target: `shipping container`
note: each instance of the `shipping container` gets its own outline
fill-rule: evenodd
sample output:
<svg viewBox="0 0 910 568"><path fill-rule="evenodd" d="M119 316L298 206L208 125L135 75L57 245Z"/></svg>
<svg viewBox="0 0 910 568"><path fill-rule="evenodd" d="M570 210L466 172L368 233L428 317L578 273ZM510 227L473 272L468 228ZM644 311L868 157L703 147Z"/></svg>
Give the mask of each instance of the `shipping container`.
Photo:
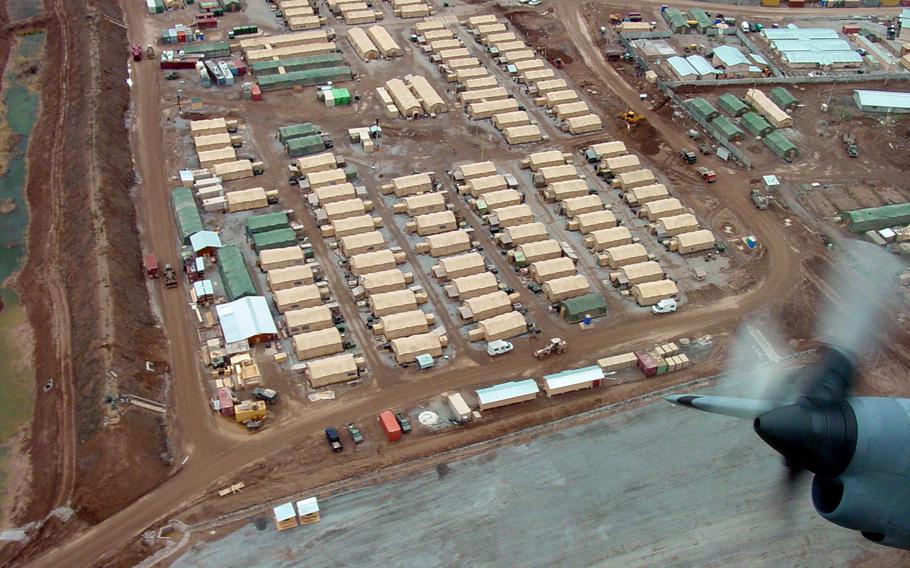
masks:
<svg viewBox="0 0 910 568"><path fill-rule="evenodd" d="M388 440L392 442L400 441L401 437L401 428L391 410L384 410L379 415L379 423Z"/></svg>
<svg viewBox="0 0 910 568"><path fill-rule="evenodd" d="M651 377L656 376L657 372L658 364L657 360L648 353L643 351L637 351L635 354L637 361L637 365L638 367L646 377Z"/></svg>

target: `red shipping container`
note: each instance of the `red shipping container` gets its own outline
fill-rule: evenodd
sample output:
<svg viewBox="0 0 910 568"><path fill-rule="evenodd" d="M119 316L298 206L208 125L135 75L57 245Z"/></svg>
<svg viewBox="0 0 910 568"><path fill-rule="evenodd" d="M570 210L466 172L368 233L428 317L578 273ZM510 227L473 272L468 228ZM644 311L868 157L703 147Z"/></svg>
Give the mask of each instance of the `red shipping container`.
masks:
<svg viewBox="0 0 910 568"><path fill-rule="evenodd" d="M635 352L638 367L646 377L652 377L656 375L658 366L657 363L649 353L645 352Z"/></svg>
<svg viewBox="0 0 910 568"><path fill-rule="evenodd" d="M184 32L179 32L178 30L177 35L177 39L178 43L182 43L186 42L186 33Z"/></svg>
<svg viewBox="0 0 910 568"><path fill-rule="evenodd" d="M859 27L857 26L850 26L844 25L846 26L842 26L842 33L846 35L847 34L858 34L859 32Z"/></svg>
<svg viewBox="0 0 910 568"><path fill-rule="evenodd" d="M395 442L400 440L402 432L400 427L393 413L389 410L384 410L379 415L379 422L389 441Z"/></svg>
<svg viewBox="0 0 910 568"><path fill-rule="evenodd" d="M247 70L246 65L242 58L238 57L232 62L237 71L237 75L240 76L245 75Z"/></svg>
<svg viewBox="0 0 910 568"><path fill-rule="evenodd" d="M220 414L224 416L234 416L233 399L229 390L229 389L222 387L217 390L218 399L220 403Z"/></svg>
<svg viewBox="0 0 910 568"><path fill-rule="evenodd" d="M251 97L253 101L262 101L262 93L259 85L254 83L251 88Z"/></svg>

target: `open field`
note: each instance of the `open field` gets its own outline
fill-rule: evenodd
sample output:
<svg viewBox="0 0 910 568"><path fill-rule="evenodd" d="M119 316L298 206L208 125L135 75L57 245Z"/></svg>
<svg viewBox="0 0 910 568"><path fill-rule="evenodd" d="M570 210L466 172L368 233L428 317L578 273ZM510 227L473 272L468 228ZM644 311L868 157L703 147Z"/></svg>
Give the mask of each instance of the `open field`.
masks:
<svg viewBox="0 0 910 568"><path fill-rule="evenodd" d="M1 551L6 564L119 566L134 564L158 547L137 536L174 518L190 524L328 484L354 483L365 474L407 467L416 477L328 501L322 533L354 511L374 508L375 500L417 489L452 495L443 484L485 477L476 492L515 508L558 502L551 480L534 474L541 468L567 481L560 491L588 489L584 467L628 466L619 478L591 489L597 503L567 502L565 511L589 523L588 535L621 534L624 545L607 543L608 557L640 564L642 549L672 565L680 547L703 564L740 554L727 533L705 546L705 532L681 533L652 517L678 551L643 549L626 524L603 524L599 512L627 491L644 517L663 507L682 519L688 511L671 493L636 486L633 472L658 470L680 443L661 438L662 427L693 435L711 418L655 407L549 437L539 448L528 444L449 464L450 473L438 483L422 464L511 432L627 400L720 371L730 333L750 313L779 318L794 346L807 344L818 298L832 294L822 279L829 260L820 235L843 231L831 222L830 208L907 198L902 179L900 121L881 123L888 135L871 134L872 121L847 113L848 90L838 86L823 134L814 135L818 102L830 95L822 86L799 93L806 106L795 112L804 158L790 165L746 143L757 165L750 173L708 155L698 162L717 171L718 182L707 185L678 157L691 122L654 96L625 64L607 61L597 41L593 3L569 0L531 10L513 3L432 4L454 34L527 113L547 140L511 146L489 120L472 121L459 102L457 89L409 36L415 21L398 18L387 3L374 5L403 55L363 62L348 40L355 27L322 9L341 54L357 79L335 83L353 94L350 106L326 107L312 86L264 92L262 102L243 98L240 84L202 88L195 70L179 70L171 81L155 60L127 61L127 45L166 47L156 41L163 28L194 22L196 7L150 16L141 2L95 2L84 8L47 0L48 45L54 45L42 70L42 109L29 162L45 161L50 178L29 180L29 201L40 214L30 228L30 262L20 283L37 342L49 348L35 353L37 375L59 377L58 387L37 404L32 428L44 444L32 448L32 463L54 474L38 481L15 523L39 522L53 507L68 504L77 512L67 521L57 517ZM201 354L200 340L222 335L212 306L196 305L185 277L171 199L180 170L199 168L189 130L191 121L219 117L238 121L239 155L262 163L263 174L224 183L226 193L262 186L273 199L253 213L287 211L319 266L318 280L345 330L339 351L364 357L359 380L316 389L292 365L315 358L297 355L243 226L252 213L201 212L203 225L240 250L242 263L281 332L249 350L265 385L282 393L260 432L250 433L239 422L210 410L222 382ZM416 309L435 316L434 328L448 338L430 370L396 360L377 333L369 306L354 296L358 274L336 238L322 235L323 219L312 203L313 193L289 182L291 158L276 136L279 127L311 121L335 142L331 151L356 173L357 192L371 203L383 246L401 254L395 263L427 297ZM462 302L432 272L439 259L419 252L427 235L415 235L383 185L415 172L431 172L453 215L501 289L511 293L530 329L513 336L514 352L491 359L459 313ZM565 321L544 294L533 289L530 270L514 267L509 250L450 175L457 165L491 160L498 173L513 178L524 205L586 279L591 290L605 297L608 314L585 328ZM678 285L679 313L657 317L610 283L612 269L600 265L557 204L546 200L521 161L533 152L555 149L569 156L589 188ZM647 380L634 368L610 376L602 387L491 411L467 427L418 428L399 445L383 441L375 415L387 407L411 415L431 409L446 418L441 392L461 392L473 403L475 388L595 364L599 358L682 338L701 339L682 348L694 366ZM583 159L582 148L606 140L619 140L726 249L721 255L671 253L650 223ZM457 22L475 13L494 14L537 52L604 124L603 131L575 136L562 131L559 123ZM376 88L414 73L424 76L449 109L411 120L389 117ZM866 392L906 394L907 356L888 345L869 369ZM254 23L264 36L286 32L265 0L248 0L245 12L225 14L205 41L225 40L227 28ZM710 528L727 500L707 498L709 478L693 474L718 457L693 453L676 462L711 505L697 508L698 518ZM747 192L766 173L778 174L789 193L768 211L756 211ZM743 489L774 468L768 451L744 455L730 447ZM834 538L814 515L804 515L812 546L801 551L795 538L777 561L796 563ZM854 129L864 149L858 161L825 160L824 139ZM176 290L140 276L139 254L150 252L179 270ZM325 445L324 427L359 423L368 441L334 453ZM516 519L509 545L493 550L480 563L521 552L525 532L541 532L548 518ZM761 529L755 545L780 537L771 521L737 502L732 517ZM585 566L605 559L596 539L560 533ZM365 545L330 553L344 539L320 536L320 553L355 563L371 550ZM450 530L468 530L439 511L401 497L401 505ZM373 153L349 139L348 130L377 124L383 130ZM554 335L568 341L568 353L538 362L532 352ZM504 484L497 459L523 467L536 484ZM119 402L126 392L163 403L164 415ZM621 457L589 451L592 446L640 444L643 452ZM221 304L229 292L212 260L204 269ZM846 537L837 541L844 555L859 558L863 546ZM214 549L180 562L207 563L230 551ZM636 110L647 120L629 128L616 114ZM220 499L216 490L243 480L245 492ZM839 187L860 170L869 178L862 186ZM287 561L284 541L275 540L275 566ZM730 13L752 14L756 7L728 6ZM722 429L716 444L739 439ZM251 397L250 388L236 387L237 400ZM476 530L504 519L492 513ZM243 540L266 536L247 527ZM85 145L67 143L90 131ZM897 147L894 160L875 155ZM466 509L481 509L491 502L480 499ZM905 342L906 330L897 331L893 343ZM425 541L441 534L415 532Z"/></svg>

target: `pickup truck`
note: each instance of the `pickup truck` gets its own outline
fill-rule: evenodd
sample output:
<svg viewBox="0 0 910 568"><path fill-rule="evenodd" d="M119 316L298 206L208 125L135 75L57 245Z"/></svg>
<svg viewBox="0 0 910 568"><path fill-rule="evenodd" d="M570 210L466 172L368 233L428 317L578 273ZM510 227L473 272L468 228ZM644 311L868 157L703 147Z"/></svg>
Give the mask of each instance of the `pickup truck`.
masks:
<svg viewBox="0 0 910 568"><path fill-rule="evenodd" d="M716 173L712 170L704 167L700 167L696 169L698 174L705 182L711 183L716 181Z"/></svg>
<svg viewBox="0 0 910 568"><path fill-rule="evenodd" d="M352 423L348 423L347 428L348 432L352 439L355 444L359 444L363 442L364 438L362 433L358 427Z"/></svg>
<svg viewBox="0 0 910 568"><path fill-rule="evenodd" d="M272 405L278 402L279 397L279 393L273 389L256 387L252 392L253 397L258 400L265 401L267 404Z"/></svg>
<svg viewBox="0 0 910 568"><path fill-rule="evenodd" d="M329 427L324 430L327 441L331 448L333 452L341 452L343 448L340 438L336 429L332 427Z"/></svg>

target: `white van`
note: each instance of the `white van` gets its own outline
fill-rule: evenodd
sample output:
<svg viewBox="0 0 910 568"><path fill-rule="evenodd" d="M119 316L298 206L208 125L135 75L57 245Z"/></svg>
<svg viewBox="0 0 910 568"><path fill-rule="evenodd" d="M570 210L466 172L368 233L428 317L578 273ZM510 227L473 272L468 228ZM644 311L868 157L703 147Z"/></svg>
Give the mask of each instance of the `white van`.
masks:
<svg viewBox="0 0 910 568"><path fill-rule="evenodd" d="M749 33L750 31L750 26L748 22L744 20L740 22L740 24L741 30L745 33Z"/></svg>
<svg viewBox="0 0 910 568"><path fill-rule="evenodd" d="M511 342L503 340L495 340L487 344L487 352L489 356L493 357L507 353L513 350L513 345Z"/></svg>
<svg viewBox="0 0 910 568"><path fill-rule="evenodd" d="M672 298L668 298L659 301L659 302L652 306L652 312L655 314L661 314L672 313L677 311L677 304L676 300Z"/></svg>

